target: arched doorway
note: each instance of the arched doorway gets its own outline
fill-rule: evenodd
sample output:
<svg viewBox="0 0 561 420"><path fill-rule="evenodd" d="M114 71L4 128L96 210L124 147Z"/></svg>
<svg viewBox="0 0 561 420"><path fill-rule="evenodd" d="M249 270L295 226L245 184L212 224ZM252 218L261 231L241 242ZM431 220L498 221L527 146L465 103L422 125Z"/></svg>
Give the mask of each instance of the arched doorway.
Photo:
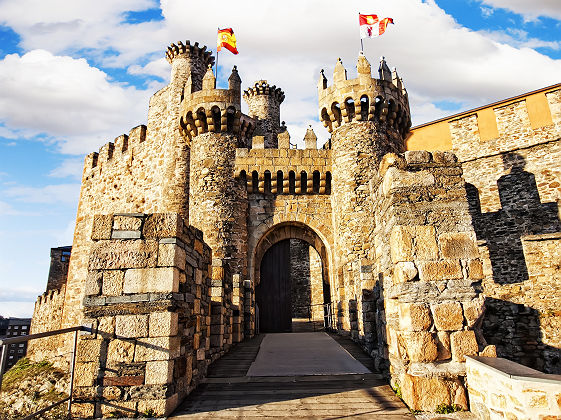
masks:
<svg viewBox="0 0 561 420"><path fill-rule="evenodd" d="M316 330L323 327L326 308L323 306L331 302L328 269L328 254L323 242L313 230L304 224L294 222L276 225L263 235L256 248L254 264L255 270L255 297L259 315L257 319L260 332L280 332Z"/></svg>

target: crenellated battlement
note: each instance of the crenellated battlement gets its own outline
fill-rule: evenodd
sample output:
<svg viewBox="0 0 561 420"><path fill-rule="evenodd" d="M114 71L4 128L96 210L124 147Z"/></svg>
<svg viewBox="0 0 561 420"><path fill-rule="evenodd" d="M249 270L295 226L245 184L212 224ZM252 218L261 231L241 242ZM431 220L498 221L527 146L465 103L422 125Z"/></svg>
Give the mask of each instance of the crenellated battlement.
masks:
<svg viewBox="0 0 561 420"><path fill-rule="evenodd" d="M199 42L195 42L194 45L191 45L189 39L184 42L178 40L177 44L173 43L168 47L166 53L165 53L167 61L170 63L178 56L186 56L194 58L202 58L206 65L214 65L215 59L212 55L212 52L206 50L207 46L199 47Z"/></svg>
<svg viewBox="0 0 561 420"><path fill-rule="evenodd" d="M180 107L180 125L182 134L190 139L206 132L226 132L238 135L243 139L251 138L255 124L252 118L241 115L241 81L236 67L234 67L230 76L228 89L216 89L216 80L210 64L202 81L202 89L191 93L185 92Z"/></svg>
<svg viewBox="0 0 561 420"><path fill-rule="evenodd" d="M269 95L280 104L284 101L285 95L281 88L279 88L274 85L270 86L266 80L259 80L251 87L245 90L243 95L245 100L249 102L252 97L259 95Z"/></svg>
<svg viewBox="0 0 561 420"><path fill-rule="evenodd" d="M290 149L286 148L272 149L247 149L239 148L236 152L236 160L235 173L246 187L248 193L280 194L331 194L331 150L321 149Z"/></svg>
<svg viewBox="0 0 561 420"><path fill-rule="evenodd" d="M396 130L404 137L411 125L409 105L407 92L403 85L403 81L399 77L395 69L392 73L383 57L380 63L379 72L379 79L372 78L370 64L362 52L358 58L357 67L358 75L356 79L347 80L347 72L339 58L335 67L332 86L327 87L327 79L322 70L318 86L320 118L326 128L330 132L342 125L353 121L376 121Z"/></svg>
<svg viewBox="0 0 561 420"><path fill-rule="evenodd" d="M138 149L146 141L146 133L147 127L144 125L139 125L130 130L129 134L123 134L119 136L113 141L101 146L98 152L93 152L87 155L85 159L84 168L85 174L90 172L93 168L100 168L104 167L112 162L121 161L124 156L130 157L130 150Z"/></svg>

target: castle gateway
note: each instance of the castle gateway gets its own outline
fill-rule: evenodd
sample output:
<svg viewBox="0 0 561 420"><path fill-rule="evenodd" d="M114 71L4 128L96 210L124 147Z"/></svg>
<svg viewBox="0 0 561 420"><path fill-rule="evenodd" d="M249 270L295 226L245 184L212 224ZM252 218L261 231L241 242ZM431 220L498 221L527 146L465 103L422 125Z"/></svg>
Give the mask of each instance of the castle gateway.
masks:
<svg viewBox="0 0 561 420"><path fill-rule="evenodd" d="M80 337L75 383L79 403L73 405L76 416L105 417L117 406L136 412L170 413L204 376L208 365L236 343L261 331L291 331L305 318L352 336L373 356L378 367L401 387L403 399L413 409L434 410L436 403L467 405L464 356L495 353L549 372L559 372L560 325L561 230L559 219L561 142L561 85L554 86L417 128L412 134L408 96L402 80L382 59L375 79L365 56L358 56L357 77L351 80L339 59L330 85L322 72L318 83L319 115L332 138L319 149L312 129L306 133L304 149L290 148L290 136L280 119L283 91L262 79L242 92L239 74L234 66L226 89L217 89L212 69L214 59L204 46L179 43L169 47L166 55L171 67L171 83L151 97L147 125L139 125L86 158L67 281L49 281L50 290L37 301L32 328L33 333L91 322L96 333ZM57 353L70 342L51 340L32 344L29 352L35 360ZM241 112L242 95L249 107L248 116Z"/></svg>

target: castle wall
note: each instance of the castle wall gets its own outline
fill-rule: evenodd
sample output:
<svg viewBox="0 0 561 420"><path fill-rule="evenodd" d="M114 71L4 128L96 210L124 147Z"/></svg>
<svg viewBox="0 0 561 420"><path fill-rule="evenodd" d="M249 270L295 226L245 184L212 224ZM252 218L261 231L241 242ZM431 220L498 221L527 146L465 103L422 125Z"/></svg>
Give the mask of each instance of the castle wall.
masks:
<svg viewBox="0 0 561 420"><path fill-rule="evenodd" d="M71 247L60 247L56 248L51 248L51 260L47 284L47 291L52 290L58 290L66 284L71 253Z"/></svg>
<svg viewBox="0 0 561 420"><path fill-rule="evenodd" d="M479 113L452 120L450 126L454 149L463 165L474 226L484 260L485 279L483 283L485 293L488 298L487 315L483 324L485 336L490 343L497 345L498 354L531 367L553 373L560 373L561 345L559 331L561 316L559 312L561 267L554 261L560 261L561 236L561 120L559 110L561 106L561 89L546 92L493 108L494 119L496 123L496 136L482 137ZM542 109L539 114L540 103L548 105L547 113ZM550 117L536 120L536 116L545 114Z"/></svg>

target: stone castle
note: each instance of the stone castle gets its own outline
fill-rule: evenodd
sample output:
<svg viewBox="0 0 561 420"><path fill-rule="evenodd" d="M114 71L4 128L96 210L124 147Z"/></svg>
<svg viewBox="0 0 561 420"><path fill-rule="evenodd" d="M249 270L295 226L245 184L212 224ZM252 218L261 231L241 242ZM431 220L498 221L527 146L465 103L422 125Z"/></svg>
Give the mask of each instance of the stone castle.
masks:
<svg viewBox="0 0 561 420"><path fill-rule="evenodd" d="M358 57L356 78L350 80L340 59L336 64L331 85L322 72L318 83L319 117L332 137L319 149L313 130L306 132L304 149L291 148L289 133L279 117L284 91L262 79L243 91L236 66L228 79L228 89L217 89L212 69L214 58L206 48L188 42L172 44L165 55L171 66L171 82L151 97L146 125L139 125L86 157L72 249L68 268L50 273L48 291L36 301L32 333L89 323L96 332L80 337L75 378L75 414L84 417L105 417L117 407L129 412L169 413L198 385L209 364L238 342L260 332L290 331L295 320L307 317L352 337L374 358L379 369L400 387L404 401L414 410L434 410L437 404L457 404L467 409L465 356L494 354L552 373L561 373L561 219L561 84L411 129L408 95L401 77L382 60L375 78L364 54ZM30 344L29 354L36 359L58 355L71 345L69 337ZM248 115L241 113L241 96L248 104Z"/></svg>

